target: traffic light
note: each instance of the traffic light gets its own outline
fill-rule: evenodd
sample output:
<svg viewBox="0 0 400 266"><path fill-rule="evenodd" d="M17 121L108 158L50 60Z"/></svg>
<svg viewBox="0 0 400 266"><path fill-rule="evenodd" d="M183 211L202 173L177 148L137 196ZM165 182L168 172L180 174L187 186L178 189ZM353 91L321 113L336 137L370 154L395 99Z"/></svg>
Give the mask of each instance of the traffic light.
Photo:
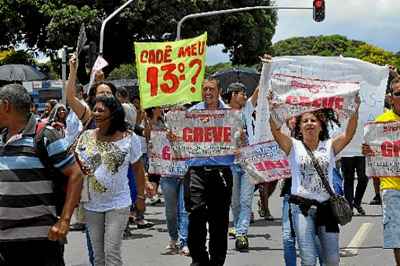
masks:
<svg viewBox="0 0 400 266"><path fill-rule="evenodd" d="M319 22L323 21L325 17L325 0L313 0L313 17L314 21Z"/></svg>

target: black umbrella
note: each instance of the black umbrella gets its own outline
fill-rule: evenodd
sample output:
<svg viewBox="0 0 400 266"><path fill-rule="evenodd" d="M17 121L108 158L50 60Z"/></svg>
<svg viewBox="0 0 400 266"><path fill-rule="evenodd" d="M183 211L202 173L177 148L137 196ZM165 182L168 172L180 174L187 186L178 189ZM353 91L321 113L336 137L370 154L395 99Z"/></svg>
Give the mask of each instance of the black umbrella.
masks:
<svg viewBox="0 0 400 266"><path fill-rule="evenodd" d="M135 96L139 95L138 86L139 86L138 81L137 79L118 79L116 80L106 80L104 81L110 82L117 88L122 87L126 87L131 95L134 96ZM84 86L84 91L87 92L88 92L89 88L89 83Z"/></svg>
<svg viewBox="0 0 400 266"><path fill-rule="evenodd" d="M0 80L5 81L23 81L44 80L46 77L46 75L39 71L37 69L30 65L16 64L9 64L1 66L0 67Z"/></svg>
<svg viewBox="0 0 400 266"><path fill-rule="evenodd" d="M215 73L211 77L219 80L222 90L222 94L224 94L231 83L238 82L242 83L247 87L246 96L250 97L259 83L260 75L255 69L247 68L234 68Z"/></svg>

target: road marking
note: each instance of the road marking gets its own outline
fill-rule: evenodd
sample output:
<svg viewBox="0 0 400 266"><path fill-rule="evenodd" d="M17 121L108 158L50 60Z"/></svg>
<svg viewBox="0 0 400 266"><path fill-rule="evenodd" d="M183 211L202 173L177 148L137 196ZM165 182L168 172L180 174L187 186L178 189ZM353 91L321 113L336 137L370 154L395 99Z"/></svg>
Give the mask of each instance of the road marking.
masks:
<svg viewBox="0 0 400 266"><path fill-rule="evenodd" d="M368 234L371 230L374 225L373 223L363 223L351 241L345 249L346 251L349 255L354 256L358 254L358 251Z"/></svg>

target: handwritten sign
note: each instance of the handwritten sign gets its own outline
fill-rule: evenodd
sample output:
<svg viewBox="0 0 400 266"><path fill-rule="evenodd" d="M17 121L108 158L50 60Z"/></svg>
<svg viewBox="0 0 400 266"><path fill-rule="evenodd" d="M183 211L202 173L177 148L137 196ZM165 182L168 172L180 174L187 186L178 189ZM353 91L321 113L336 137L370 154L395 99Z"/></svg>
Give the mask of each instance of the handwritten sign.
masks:
<svg viewBox="0 0 400 266"><path fill-rule="evenodd" d="M370 122L365 125L364 130L364 143L370 146L371 150L374 152L374 156L366 156L366 175L372 177L400 176L400 122Z"/></svg>
<svg viewBox="0 0 400 266"><path fill-rule="evenodd" d="M270 182L276 180L283 179L291 177L291 173L288 161L286 156L275 141L269 141L265 142L247 146L240 149L240 155L238 159L239 163L245 168L253 182L256 184L266 182Z"/></svg>
<svg viewBox="0 0 400 266"><path fill-rule="evenodd" d="M234 153L240 142L240 136L243 129L243 123L240 111L229 109L220 109L218 110L195 110L190 112L184 111L171 111L166 114L166 119L169 129L177 136L177 140L171 143L174 152L178 158L208 157L213 156L229 155Z"/></svg>
<svg viewBox="0 0 400 266"><path fill-rule="evenodd" d="M151 133L151 145L149 145L149 167L148 171L150 174L154 174L171 177L174 176L185 176L187 169L185 160L179 159L176 158L173 152L171 152L171 147L168 139L166 136L166 131L162 130L153 130Z"/></svg>
<svg viewBox="0 0 400 266"><path fill-rule="evenodd" d="M85 25L83 23L80 28L79 36L78 37L76 49L75 53L77 57L77 59L83 49L87 41L87 37L85 29Z"/></svg>
<svg viewBox="0 0 400 266"><path fill-rule="evenodd" d="M298 115L302 113L319 109L330 108L335 110L343 117L349 117L355 110L355 97L361 88L359 82L342 82L307 78L292 76L281 74L276 74L272 76L272 85L274 96L272 103L275 106L272 114L274 119L279 125L284 124L286 120L295 115Z"/></svg>
<svg viewBox="0 0 400 266"><path fill-rule="evenodd" d="M268 90L271 86L271 76L275 74L284 74L293 76L323 80L327 80L344 82L353 81L360 83L360 93L361 103L359 111L359 116L357 128L355 135L352 140L337 157L361 156L361 144L363 141L363 129L365 123L375 120L375 117L383 112L384 98L389 71L387 66L381 66L373 64L355 58L316 56L285 56L281 57L274 57L271 69L267 68L263 64L263 69L260 81L260 89L256 113L261 115L256 115L255 130L255 136L256 142L260 142L272 139L272 136L268 127L269 111L267 102ZM342 129L346 128L347 123L346 119L341 119Z"/></svg>
<svg viewBox="0 0 400 266"><path fill-rule="evenodd" d="M144 109L151 107L172 105L197 101L201 101L201 88L204 77L207 33L195 38L170 42L155 42L149 43L135 42L136 65L138 74L141 105Z"/></svg>

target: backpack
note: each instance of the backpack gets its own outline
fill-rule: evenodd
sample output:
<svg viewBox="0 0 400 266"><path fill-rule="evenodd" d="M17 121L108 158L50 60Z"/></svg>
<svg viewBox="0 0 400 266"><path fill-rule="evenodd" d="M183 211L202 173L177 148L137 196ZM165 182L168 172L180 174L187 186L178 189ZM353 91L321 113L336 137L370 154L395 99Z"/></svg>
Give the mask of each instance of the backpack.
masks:
<svg viewBox="0 0 400 266"><path fill-rule="evenodd" d="M44 134L46 130L50 130L45 122L37 122L35 130L34 145L34 150L39 159L45 168L45 174L52 177L53 184L53 188L55 199L56 215L59 216L61 215L65 202L67 185L68 181L68 177L64 175L61 171L53 166L50 162L47 150L44 145Z"/></svg>

